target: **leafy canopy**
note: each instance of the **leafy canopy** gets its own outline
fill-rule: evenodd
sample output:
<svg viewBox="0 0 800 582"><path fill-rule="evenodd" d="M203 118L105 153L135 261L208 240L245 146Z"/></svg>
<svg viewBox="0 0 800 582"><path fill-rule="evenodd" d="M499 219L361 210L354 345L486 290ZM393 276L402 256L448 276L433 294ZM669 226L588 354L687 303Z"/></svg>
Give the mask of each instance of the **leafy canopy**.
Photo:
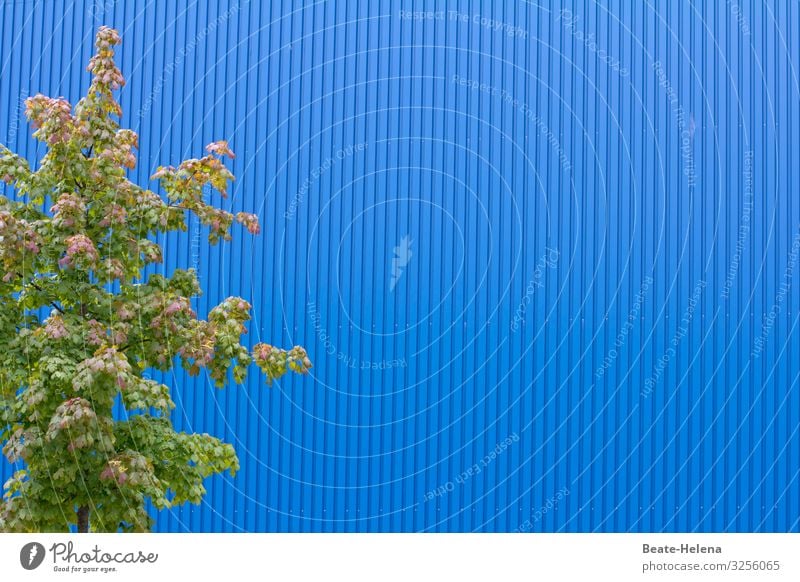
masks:
<svg viewBox="0 0 800 582"><path fill-rule="evenodd" d="M234 155L225 141L209 144L205 157L158 169L153 178L159 181L163 195L133 184L125 175L136 163L137 134L118 125L121 110L112 93L125 83L114 61L114 47L121 42L116 30L102 26L96 36L96 52L87 67L93 78L87 94L74 108L64 99L37 95L26 100L26 115L47 151L34 172L26 160L0 145L0 177L11 197L0 195L0 376L0 440L8 460L25 464L5 485L4 503L0 507L0 531L66 531L88 513L93 531L147 531L152 525L144 504L148 498L160 509L187 502L199 503L205 491L202 481L213 474L239 469L233 447L209 435L175 432L170 419L170 388L147 377L147 370L170 371L178 362L193 375L204 369L219 388L231 377L240 384L253 361L270 382L288 372L306 373L312 364L300 346L287 351L260 342L249 352L240 342L251 307L246 300L232 296L213 308L204 321L192 310L190 300L202 292L193 270L176 270L171 277L145 273L146 266L162 261L162 251L156 235L185 229L189 212L208 228L210 245L229 238L234 221L256 235L260 229L256 216L246 213L232 214L209 203L209 189L223 196L233 176L222 161ZM112 409L118 394L128 414L121 420L113 418Z"/></svg>

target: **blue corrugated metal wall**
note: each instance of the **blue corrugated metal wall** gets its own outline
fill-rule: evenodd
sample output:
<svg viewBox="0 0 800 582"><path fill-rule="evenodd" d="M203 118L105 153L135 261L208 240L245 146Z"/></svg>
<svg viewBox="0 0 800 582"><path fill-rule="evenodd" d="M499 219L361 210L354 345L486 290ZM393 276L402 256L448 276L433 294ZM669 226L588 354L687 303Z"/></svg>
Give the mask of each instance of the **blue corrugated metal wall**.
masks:
<svg viewBox="0 0 800 582"><path fill-rule="evenodd" d="M158 515L160 531L800 531L800 296L798 179L800 10L796 1L578 2L562 5L522 0L407 1L391 0L247 1L0 0L0 140L31 158L38 156L23 117L19 99L37 92L77 99L89 84L85 69L97 25L110 24L123 32L124 124L141 133L139 184L159 165L196 155L213 139L228 139L237 153L232 207L259 213L266 232L209 250L195 224L183 238L167 240L166 268L197 266L207 293L198 303L201 312L231 293L255 304L250 339L307 346L316 364L312 376L265 388L254 373L245 387L218 392L205 381L175 375L178 426L221 436L235 445L243 464L239 475L211 480L205 504Z"/></svg>

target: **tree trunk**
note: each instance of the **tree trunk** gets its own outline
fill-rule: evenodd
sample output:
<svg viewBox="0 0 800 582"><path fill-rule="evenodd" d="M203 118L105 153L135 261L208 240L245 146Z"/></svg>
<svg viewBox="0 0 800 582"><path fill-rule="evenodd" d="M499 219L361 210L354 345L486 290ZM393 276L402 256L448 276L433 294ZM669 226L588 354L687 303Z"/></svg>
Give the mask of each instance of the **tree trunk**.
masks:
<svg viewBox="0 0 800 582"><path fill-rule="evenodd" d="M78 533L89 533L89 510L88 506L80 506L77 511L77 525Z"/></svg>

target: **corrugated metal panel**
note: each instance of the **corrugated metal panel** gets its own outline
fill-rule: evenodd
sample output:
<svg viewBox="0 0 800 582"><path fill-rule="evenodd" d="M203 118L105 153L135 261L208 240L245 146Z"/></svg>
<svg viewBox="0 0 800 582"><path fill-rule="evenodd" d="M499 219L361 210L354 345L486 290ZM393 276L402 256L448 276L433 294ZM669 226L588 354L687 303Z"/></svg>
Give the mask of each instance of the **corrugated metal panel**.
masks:
<svg viewBox="0 0 800 582"><path fill-rule="evenodd" d="M255 241L242 235L229 245L208 250L194 224L187 237L168 239L165 269L195 265L208 292L197 305L203 311L229 293L243 295L256 306L250 339L308 346L316 365L313 376L264 388L255 374L243 388L217 392L206 383L175 375L178 426L221 436L236 445L243 466L240 475L211 480L205 504L158 516L161 531L800 531L800 364L798 236L798 7L796 1L613 3L608 7L583 0L563 9L532 1L229 1L0 1L0 137L31 158L38 154L21 122L19 97L39 91L75 99L85 90L93 31L103 22L123 31L122 67L130 83L122 95L126 124L141 133L140 184L156 166L197 154L211 139L228 138L236 151L233 207L257 212L267 228ZM439 11L422 21L409 11Z"/></svg>

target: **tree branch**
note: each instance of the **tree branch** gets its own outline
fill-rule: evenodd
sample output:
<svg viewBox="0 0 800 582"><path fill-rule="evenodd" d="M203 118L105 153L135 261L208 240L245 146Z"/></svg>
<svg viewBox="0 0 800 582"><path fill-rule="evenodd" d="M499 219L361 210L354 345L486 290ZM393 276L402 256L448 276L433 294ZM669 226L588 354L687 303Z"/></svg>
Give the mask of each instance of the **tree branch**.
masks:
<svg viewBox="0 0 800 582"><path fill-rule="evenodd" d="M63 315L66 312L52 300L48 303L59 312ZM30 283L38 292L44 292L42 288L31 279ZM17 273L23 280L24 284L24 278L21 274Z"/></svg>

